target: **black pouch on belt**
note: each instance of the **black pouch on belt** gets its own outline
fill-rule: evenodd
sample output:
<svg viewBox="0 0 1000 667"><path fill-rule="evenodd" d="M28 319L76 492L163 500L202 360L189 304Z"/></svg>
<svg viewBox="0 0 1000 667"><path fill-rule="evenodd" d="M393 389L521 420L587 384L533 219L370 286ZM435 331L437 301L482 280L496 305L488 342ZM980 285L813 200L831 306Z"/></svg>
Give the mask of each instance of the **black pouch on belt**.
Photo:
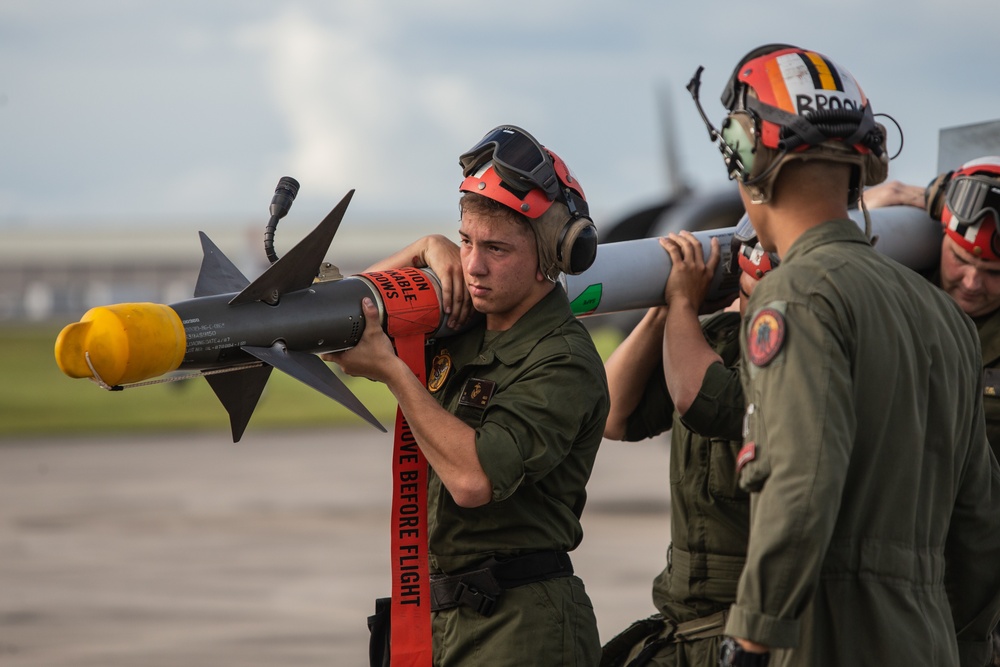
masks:
<svg viewBox="0 0 1000 667"><path fill-rule="evenodd" d="M468 607L484 616L491 616L499 598L504 590L540 581L573 575L573 567L568 554L564 552L546 551L505 559L490 559L481 568L453 575L431 574L431 589L432 611L439 611L460 606Z"/></svg>
<svg viewBox="0 0 1000 667"><path fill-rule="evenodd" d="M375 599L375 613L368 617L367 621L370 632L369 653L370 667L390 667L390 635L391 601L390 597Z"/></svg>

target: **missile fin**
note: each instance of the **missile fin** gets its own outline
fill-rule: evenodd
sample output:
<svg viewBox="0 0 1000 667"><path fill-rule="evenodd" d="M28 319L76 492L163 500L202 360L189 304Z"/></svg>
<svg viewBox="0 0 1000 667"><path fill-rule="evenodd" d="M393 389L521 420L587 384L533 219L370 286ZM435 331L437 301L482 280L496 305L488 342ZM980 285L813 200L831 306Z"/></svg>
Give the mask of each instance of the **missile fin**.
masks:
<svg viewBox="0 0 1000 667"><path fill-rule="evenodd" d="M306 288L311 285L320 271L322 264L354 193L352 188L318 226L289 251L270 266L255 280L230 301L230 305L259 301L276 304L282 294Z"/></svg>
<svg viewBox="0 0 1000 667"><path fill-rule="evenodd" d="M258 402L272 370L269 365L207 376L206 379L230 415L230 419L234 442L238 442L241 438Z"/></svg>
<svg viewBox="0 0 1000 667"><path fill-rule="evenodd" d="M242 349L265 363L275 367L336 401L383 432L387 431L381 424L353 394L336 374L318 357L311 353L289 350L283 343L279 342L269 347L244 346Z"/></svg>
<svg viewBox="0 0 1000 667"><path fill-rule="evenodd" d="M204 232L199 232L202 244L204 256L194 292L195 297L209 296L240 291L247 287L250 282L232 262L209 238Z"/></svg>

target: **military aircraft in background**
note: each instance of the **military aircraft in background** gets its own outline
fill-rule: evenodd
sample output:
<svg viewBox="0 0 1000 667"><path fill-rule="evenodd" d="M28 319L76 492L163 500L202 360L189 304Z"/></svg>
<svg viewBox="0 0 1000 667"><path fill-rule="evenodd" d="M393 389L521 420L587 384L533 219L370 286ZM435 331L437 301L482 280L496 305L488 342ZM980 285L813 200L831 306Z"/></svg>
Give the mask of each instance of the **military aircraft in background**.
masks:
<svg viewBox="0 0 1000 667"><path fill-rule="evenodd" d="M736 184L731 181L713 188L697 189L687 182L680 167L681 161L674 132L677 126L669 90L662 87L657 93L658 115L661 120L661 132L665 173L666 193L660 201L633 212L601 229L601 243L612 243L649 237L657 237L684 230L691 232L735 226L744 212Z"/></svg>

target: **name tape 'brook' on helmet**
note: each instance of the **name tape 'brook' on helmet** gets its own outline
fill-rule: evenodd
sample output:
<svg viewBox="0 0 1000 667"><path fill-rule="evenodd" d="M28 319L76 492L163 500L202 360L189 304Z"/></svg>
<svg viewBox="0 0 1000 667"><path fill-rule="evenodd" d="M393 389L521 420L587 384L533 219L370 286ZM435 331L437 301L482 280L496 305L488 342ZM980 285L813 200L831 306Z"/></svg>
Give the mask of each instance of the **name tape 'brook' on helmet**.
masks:
<svg viewBox="0 0 1000 667"><path fill-rule="evenodd" d="M589 207L581 185L560 157L540 144L529 133L513 125L504 125L493 129L471 149L458 158L465 177L459 191L480 194L501 203L529 219L536 238L540 269L548 279L556 280L560 271L570 274L582 273L592 265L596 257L598 241L597 230L589 215Z"/></svg>
<svg viewBox="0 0 1000 667"><path fill-rule="evenodd" d="M947 235L961 247L978 258L986 260L1000 260L1000 235L997 228L1000 223L1000 156L989 156L967 162L959 169L951 173L944 191L944 205L940 210L940 219ZM928 197L928 210L932 207L931 197Z"/></svg>
<svg viewBox="0 0 1000 667"><path fill-rule="evenodd" d="M719 131L708 120L698 98L702 68L698 69L688 86L713 141L718 143L731 179L738 179L746 188L755 204L770 201L774 182L783 165L793 159L820 159L848 163L854 166L850 200L856 199L862 187L882 182L887 176L889 159L885 150L886 130L876 121L869 101L853 76L849 72L819 53L784 44L770 44L751 51L736 66L721 96L728 113Z"/></svg>

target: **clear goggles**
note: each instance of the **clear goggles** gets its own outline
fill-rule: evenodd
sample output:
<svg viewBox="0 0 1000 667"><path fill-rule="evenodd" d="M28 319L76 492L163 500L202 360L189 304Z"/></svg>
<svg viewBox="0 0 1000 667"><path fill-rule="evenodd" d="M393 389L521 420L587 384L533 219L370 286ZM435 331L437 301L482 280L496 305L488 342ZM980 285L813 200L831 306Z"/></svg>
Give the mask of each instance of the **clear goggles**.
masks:
<svg viewBox="0 0 1000 667"><path fill-rule="evenodd" d="M1000 182L995 178L977 175L955 177L949 183L946 191L945 202L952 216L963 224L972 224L978 221L987 214L992 213L996 222L1000 224Z"/></svg>
<svg viewBox="0 0 1000 667"><path fill-rule="evenodd" d="M471 149L462 154L459 159L464 176L468 177L486 162L492 161L494 169L506 185L519 191L526 192L538 188L545 192L546 197L553 202L559 194L559 182L553 161L547 150L536 141L529 133L515 126L505 125L493 129Z"/></svg>

